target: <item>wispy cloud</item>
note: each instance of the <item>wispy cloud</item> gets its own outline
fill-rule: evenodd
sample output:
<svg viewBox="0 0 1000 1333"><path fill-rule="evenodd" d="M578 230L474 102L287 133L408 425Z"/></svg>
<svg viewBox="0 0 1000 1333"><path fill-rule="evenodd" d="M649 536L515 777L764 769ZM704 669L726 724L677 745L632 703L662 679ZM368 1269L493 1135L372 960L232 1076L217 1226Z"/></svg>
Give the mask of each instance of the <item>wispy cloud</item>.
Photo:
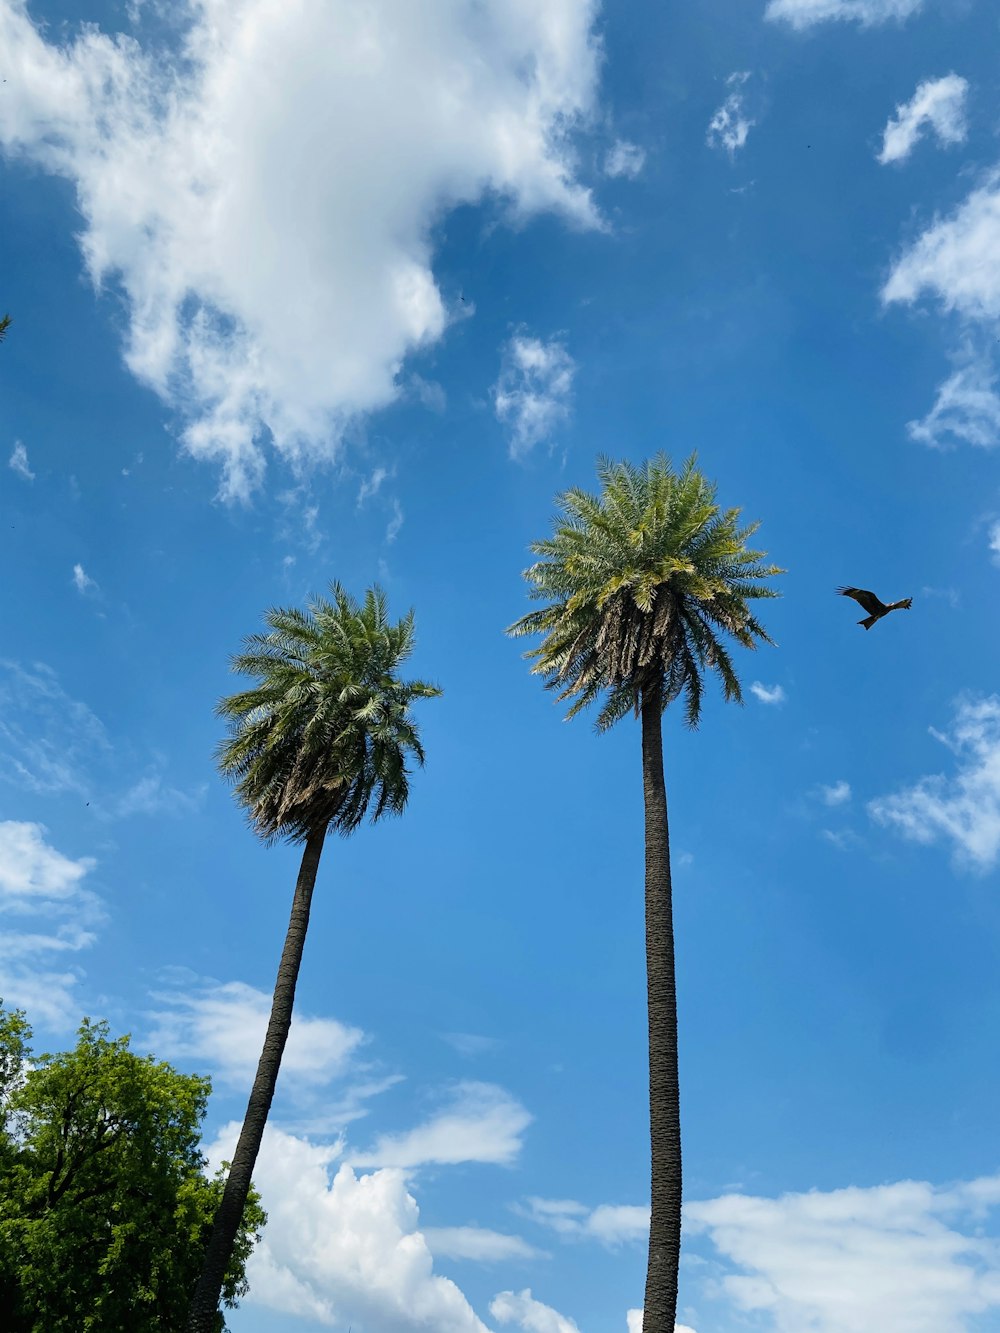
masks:
<svg viewBox="0 0 1000 1333"><path fill-rule="evenodd" d="M90 946L96 938L94 929L106 916L100 899L83 884L96 863L90 857L69 858L50 844L45 826L32 822L2 821L0 825L0 917L7 918L0 936L0 995L9 1005L26 1008L32 1021L62 1030L78 1018L76 992L80 976L79 970L65 967L66 958ZM57 960L63 963L62 971L56 968Z"/></svg>
<svg viewBox="0 0 1000 1333"><path fill-rule="evenodd" d="M786 695L782 685L766 686L757 680L750 685L750 692L761 702L767 705L778 705L786 702Z"/></svg>
<svg viewBox="0 0 1000 1333"><path fill-rule="evenodd" d="M795 29L802 30L819 23L832 20L853 21L868 27L894 20L903 20L918 12L923 7L923 0L770 0L764 15L768 20L788 22Z"/></svg>
<svg viewBox="0 0 1000 1333"><path fill-rule="evenodd" d="M8 463L9 468L24 480L30 482L35 479L35 474L30 467L26 448L21 441L16 441Z"/></svg>
<svg viewBox="0 0 1000 1333"><path fill-rule="evenodd" d="M633 143L620 139L608 151L604 160L604 174L611 178L622 177L633 179L640 174L645 164L646 154L644 149Z"/></svg>
<svg viewBox="0 0 1000 1333"><path fill-rule="evenodd" d="M729 1299L737 1317L764 1318L776 1333L888 1333L941 1333L942 1329L967 1330L1000 1309L1000 1254L995 1240L983 1236L980 1225L986 1213L1000 1202L1000 1177L989 1177L942 1189L917 1181L831 1191L787 1194L775 1199L736 1194L684 1205L684 1230L689 1237L708 1236L726 1267L713 1277L713 1290Z"/></svg>
<svg viewBox="0 0 1000 1333"><path fill-rule="evenodd" d="M67 791L89 796L91 789L89 770L95 759L103 758L112 748L103 723L84 703L69 696L52 670L39 662L27 668L14 662L0 660L0 777L44 795Z"/></svg>
<svg viewBox="0 0 1000 1333"><path fill-rule="evenodd" d="M564 344L556 338L546 341L521 333L512 337L503 350L501 374L492 391L497 418L511 428L510 453L513 458L521 457L538 444L550 439L556 429L569 418L572 385L576 367Z"/></svg>
<svg viewBox="0 0 1000 1333"><path fill-rule="evenodd" d="M981 448L993 448L1000 444L1000 394L997 389L997 375L992 356L988 351L972 352L966 348L959 366L938 388L934 404L925 417L908 423L907 430L911 438L930 447L946 449L961 441Z"/></svg>
<svg viewBox="0 0 1000 1333"><path fill-rule="evenodd" d="M461 1055L471 1057L487 1053L497 1049L502 1044L499 1039L478 1034L460 1033L441 1033L442 1039L454 1048Z"/></svg>
<svg viewBox="0 0 1000 1333"><path fill-rule="evenodd" d="M820 790L821 799L828 806L834 807L846 804L851 800L852 793L850 785L846 780L839 780L829 785L821 785Z"/></svg>
<svg viewBox="0 0 1000 1333"><path fill-rule="evenodd" d="M648 1207L636 1205L622 1205L602 1204L592 1208L574 1200L559 1200L531 1197L517 1211L566 1238L595 1240L610 1248L648 1238L650 1214Z"/></svg>
<svg viewBox="0 0 1000 1333"><path fill-rule="evenodd" d="M95 580L88 576L81 564L77 563L73 567L72 582L79 593L84 596L95 594L100 590Z"/></svg>
<svg viewBox="0 0 1000 1333"><path fill-rule="evenodd" d="M950 844L959 863L984 872L993 868L1000 859L1000 696L960 699L951 729L945 734L930 728L931 734L951 751L955 761L953 773L927 776L895 793L869 802L868 811L877 822L895 829L910 840L927 845L939 841Z"/></svg>
<svg viewBox="0 0 1000 1333"><path fill-rule="evenodd" d="M357 495L357 507L361 508L370 499L377 495L386 479L394 475L393 471L383 466L377 466L368 477L363 479Z"/></svg>
<svg viewBox="0 0 1000 1333"><path fill-rule="evenodd" d="M350 1159L354 1165L390 1166L409 1169L429 1163L448 1164L467 1162L506 1164L515 1160L521 1151L523 1133L534 1117L505 1089L489 1083L466 1081L457 1084L443 1107L422 1124L402 1133L381 1135L367 1152L350 1152Z"/></svg>
<svg viewBox="0 0 1000 1333"><path fill-rule="evenodd" d="M392 507L393 513L386 527L385 538L386 543L390 544L395 541L404 523L404 514L400 503L397 498L393 498L392 503Z"/></svg>
<svg viewBox="0 0 1000 1333"><path fill-rule="evenodd" d="M268 0L226 0L181 8L177 47L171 52L162 41L126 40L88 27L73 40L35 25L22 4L3 3L5 67L2 146L69 180L76 189L84 262L95 285L113 276L124 293L128 315L126 361L133 374L181 414L185 449L223 467L222 495L244 500L264 481L266 439L294 467L337 454L347 423L392 401L405 387L397 373L407 354L440 340L450 320L433 272L434 233L443 210L496 198L519 218L552 210L575 226L602 226L589 190L576 179L574 137L596 108L600 55L595 0L566 6L555 23L547 7L483 0L471 22L467 6L447 6L429 23L421 6L374 0L365 5L276 6ZM295 245L287 244L288 200L295 200Z"/></svg>
<svg viewBox="0 0 1000 1333"><path fill-rule="evenodd" d="M883 164L905 160L925 131L931 131L944 146L963 142L967 134L965 111L968 84L965 79L952 73L935 80L928 80L919 84L912 98L907 103L896 106L896 115L888 121L884 131L882 148L877 160Z"/></svg>
<svg viewBox="0 0 1000 1333"><path fill-rule="evenodd" d="M1000 565L1000 520L994 520L990 527L988 537L989 548L994 563Z"/></svg>
<svg viewBox="0 0 1000 1333"><path fill-rule="evenodd" d="M472 1226L425 1228L423 1233L428 1246L435 1257L454 1258L486 1263L516 1260L528 1260L544 1257L544 1253L530 1245L518 1236Z"/></svg>
<svg viewBox="0 0 1000 1333"><path fill-rule="evenodd" d="M748 71L732 73L725 82L731 90L722 104L716 111L710 120L706 138L708 146L724 150L733 161L737 152L744 147L751 129L756 122L746 113L744 87L751 75Z"/></svg>

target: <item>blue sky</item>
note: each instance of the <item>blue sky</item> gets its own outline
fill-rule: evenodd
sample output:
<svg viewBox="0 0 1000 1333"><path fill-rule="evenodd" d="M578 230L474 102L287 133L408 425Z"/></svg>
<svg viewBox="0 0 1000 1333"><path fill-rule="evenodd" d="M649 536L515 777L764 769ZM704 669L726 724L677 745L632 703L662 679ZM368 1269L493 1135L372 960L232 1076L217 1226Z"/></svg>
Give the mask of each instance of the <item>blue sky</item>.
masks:
<svg viewBox="0 0 1000 1333"><path fill-rule="evenodd" d="M27 1009L42 1047L69 1043L81 1015L105 1016L141 1048L214 1078L206 1147L223 1157L242 1115L289 905L297 853L256 844L211 765L230 657L270 604L300 604L336 577L356 594L380 580L397 615L416 608L416 671L445 690L418 710L428 757L404 818L327 845L285 1067L257 1177L271 1218L235 1332L627 1333L642 1299L648 1179L639 733L629 722L598 738L583 718L568 726L502 631L527 608L521 573L565 486L595 486L595 458L698 453L724 504L740 505L785 575L765 619L779 645L742 660L746 708L710 699L697 734L667 714L665 748L675 871L686 1205L679 1320L694 1333L973 1333L1000 1328L999 1026L1000 697L998 693L1000 229L999 19L987 0L797 0L601 7L595 0L381 0L272 6L261 0L0 3L1 306L14 320L0 354L3 645L0 666L0 995ZM865 634L841 582L915 603Z"/></svg>

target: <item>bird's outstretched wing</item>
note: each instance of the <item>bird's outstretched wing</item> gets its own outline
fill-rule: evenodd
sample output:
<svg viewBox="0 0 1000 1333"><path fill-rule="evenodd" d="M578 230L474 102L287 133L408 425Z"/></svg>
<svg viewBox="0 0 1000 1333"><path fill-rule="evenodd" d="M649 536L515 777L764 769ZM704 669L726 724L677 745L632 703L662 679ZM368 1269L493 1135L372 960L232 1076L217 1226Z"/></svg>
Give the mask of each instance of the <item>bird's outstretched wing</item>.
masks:
<svg viewBox="0 0 1000 1333"><path fill-rule="evenodd" d="M836 593L852 598L869 614L877 614L885 611L885 606L873 592L855 587L837 587Z"/></svg>

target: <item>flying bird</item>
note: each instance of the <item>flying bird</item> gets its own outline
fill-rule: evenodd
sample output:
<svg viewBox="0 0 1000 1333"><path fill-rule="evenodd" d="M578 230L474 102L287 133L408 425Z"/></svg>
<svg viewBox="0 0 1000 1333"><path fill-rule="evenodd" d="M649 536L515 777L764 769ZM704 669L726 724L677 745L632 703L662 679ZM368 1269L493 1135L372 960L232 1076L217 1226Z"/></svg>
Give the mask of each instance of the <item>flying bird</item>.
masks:
<svg viewBox="0 0 1000 1333"><path fill-rule="evenodd" d="M912 598L907 598L887 604L883 603L873 592L855 587L838 587L835 592L853 599L868 613L867 617L857 622L867 630L871 628L874 623L885 616L891 611L899 609L910 609L912 605Z"/></svg>

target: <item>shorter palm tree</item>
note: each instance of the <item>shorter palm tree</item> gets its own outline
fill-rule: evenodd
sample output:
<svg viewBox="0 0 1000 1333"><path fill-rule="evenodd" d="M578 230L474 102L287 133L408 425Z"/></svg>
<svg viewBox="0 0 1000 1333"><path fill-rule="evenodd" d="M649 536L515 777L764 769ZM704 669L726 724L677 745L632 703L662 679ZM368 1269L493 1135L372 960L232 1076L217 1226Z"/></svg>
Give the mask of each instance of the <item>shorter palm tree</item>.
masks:
<svg viewBox="0 0 1000 1333"><path fill-rule="evenodd" d="M413 611L393 626L387 619L385 595L376 585L360 606L335 582L331 599L317 599L304 610L271 609L266 615L268 633L251 635L233 662L234 671L258 679L255 687L223 699L216 710L230 725L230 737L219 746L218 764L247 813L252 828L267 844L283 838L304 846L264 1044L244 1121L189 1312L188 1333L209 1333L216 1320L221 1287L245 1205L290 1026L316 874L328 829L350 835L371 808L372 821L404 811L409 793L408 759L424 764L424 752L409 710L413 700L440 695L438 687L422 681L403 682L395 673L414 648Z"/></svg>

